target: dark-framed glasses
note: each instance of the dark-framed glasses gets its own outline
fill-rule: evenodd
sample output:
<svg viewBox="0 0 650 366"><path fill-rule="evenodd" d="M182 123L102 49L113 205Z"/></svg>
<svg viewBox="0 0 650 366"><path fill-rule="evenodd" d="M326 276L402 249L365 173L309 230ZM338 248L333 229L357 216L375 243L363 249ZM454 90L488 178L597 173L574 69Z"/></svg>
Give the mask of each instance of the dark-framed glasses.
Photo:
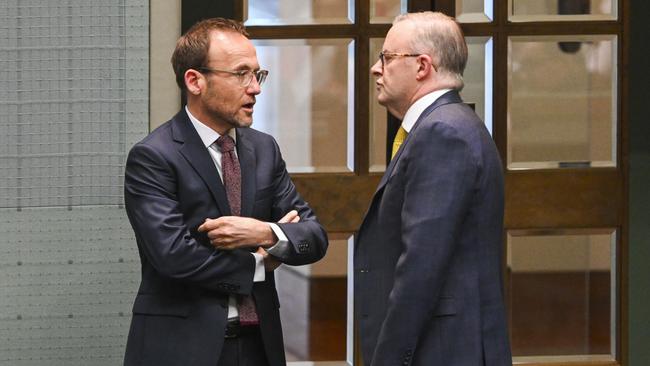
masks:
<svg viewBox="0 0 650 366"><path fill-rule="evenodd" d="M261 86L267 78L269 71L267 70L260 70L256 71L248 70L233 71L227 70L223 70L205 67L200 67L195 69L202 73L226 73L238 77L241 87L248 87L254 77L259 85Z"/></svg>
<svg viewBox="0 0 650 366"><path fill-rule="evenodd" d="M381 62L382 69L384 68L385 62L391 59L391 58L400 57L417 57L423 55L421 54L404 53L384 52L383 51L379 53L379 58Z"/></svg>

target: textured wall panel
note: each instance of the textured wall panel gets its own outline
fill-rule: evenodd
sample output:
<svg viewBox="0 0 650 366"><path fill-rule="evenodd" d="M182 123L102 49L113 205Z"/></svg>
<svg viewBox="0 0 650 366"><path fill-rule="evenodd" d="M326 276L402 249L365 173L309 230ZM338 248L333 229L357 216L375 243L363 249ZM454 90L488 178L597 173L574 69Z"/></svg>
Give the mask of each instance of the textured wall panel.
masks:
<svg viewBox="0 0 650 366"><path fill-rule="evenodd" d="M121 365L134 295L139 281L139 261L134 239L122 205L123 166L129 147L148 131L148 0L4 0L0 7L0 190L0 341L0 366Z"/></svg>

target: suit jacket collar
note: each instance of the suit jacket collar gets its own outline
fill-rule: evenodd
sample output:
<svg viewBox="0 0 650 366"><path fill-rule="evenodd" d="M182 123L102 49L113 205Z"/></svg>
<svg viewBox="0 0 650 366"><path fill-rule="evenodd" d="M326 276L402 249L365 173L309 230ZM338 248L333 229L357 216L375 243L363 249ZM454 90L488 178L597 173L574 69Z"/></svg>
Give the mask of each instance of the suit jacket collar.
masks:
<svg viewBox="0 0 650 366"><path fill-rule="evenodd" d="M391 160L376 190L376 193L383 188L392 174L395 166L405 148L409 141L409 139L419 126L420 122L436 109L441 106L454 103L461 103L462 99L456 90L451 90L444 94L423 111L423 112L418 118L413 127L402 144L402 146Z"/></svg>
<svg viewBox="0 0 650 366"><path fill-rule="evenodd" d="M171 132L173 140L181 144L179 148L179 153L184 156L188 163L202 179L214 198L221 215L230 215L231 213L227 198L226 192L217 170L211 158L200 137L193 126L184 108L171 119Z"/></svg>

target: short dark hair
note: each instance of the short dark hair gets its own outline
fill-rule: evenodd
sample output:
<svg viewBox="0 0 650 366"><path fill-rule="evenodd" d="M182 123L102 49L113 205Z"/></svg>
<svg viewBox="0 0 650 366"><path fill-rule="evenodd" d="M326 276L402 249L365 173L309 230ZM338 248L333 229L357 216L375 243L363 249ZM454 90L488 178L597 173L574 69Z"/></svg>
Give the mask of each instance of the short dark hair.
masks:
<svg viewBox="0 0 650 366"><path fill-rule="evenodd" d="M211 18L202 20L193 25L188 31L177 40L175 49L171 58L172 67L175 73L177 83L181 91L185 92L186 88L184 80L184 74L189 69L194 69L206 66L207 57L210 43L210 35L212 31L229 31L241 34L246 37L249 37L244 26L241 22L229 19L221 18Z"/></svg>

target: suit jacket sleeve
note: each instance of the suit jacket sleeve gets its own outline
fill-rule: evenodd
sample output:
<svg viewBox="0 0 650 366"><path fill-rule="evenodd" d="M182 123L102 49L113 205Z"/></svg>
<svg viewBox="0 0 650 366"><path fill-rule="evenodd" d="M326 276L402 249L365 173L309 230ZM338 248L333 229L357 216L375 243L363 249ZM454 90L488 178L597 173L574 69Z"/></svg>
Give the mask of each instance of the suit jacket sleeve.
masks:
<svg viewBox="0 0 650 366"><path fill-rule="evenodd" d="M205 288L231 293L249 294L252 288L255 260L251 254L243 250L227 251L219 251L208 245L197 241L190 233L177 196L177 175L184 173L175 171L162 153L155 148L144 143L139 143L133 147L128 156L125 174L125 205L128 216L135 233L144 260L148 261L160 275L179 281L190 282Z"/></svg>
<svg viewBox="0 0 650 366"><path fill-rule="evenodd" d="M453 126L439 122L421 124L410 142L409 153L403 152L400 163L406 164L400 179L404 179L403 206L401 212L401 239L402 251L396 266L394 283L388 301L387 314L382 325L372 360L372 365L392 365L401 364L413 354L423 327L428 323L435 309L446 274L449 262L455 249L455 241L471 199L477 168L467 142Z"/></svg>
<svg viewBox="0 0 650 366"><path fill-rule="evenodd" d="M275 245L268 250L269 254L277 258L282 262L291 265L302 265L315 262L325 255L328 245L327 233L318 221L312 209L299 195L287 171L278 146L274 141L274 146L277 158L277 162L274 177L274 196L272 214L275 223L290 210L297 210L300 217L300 222L296 223L277 224L289 239L287 243Z"/></svg>

